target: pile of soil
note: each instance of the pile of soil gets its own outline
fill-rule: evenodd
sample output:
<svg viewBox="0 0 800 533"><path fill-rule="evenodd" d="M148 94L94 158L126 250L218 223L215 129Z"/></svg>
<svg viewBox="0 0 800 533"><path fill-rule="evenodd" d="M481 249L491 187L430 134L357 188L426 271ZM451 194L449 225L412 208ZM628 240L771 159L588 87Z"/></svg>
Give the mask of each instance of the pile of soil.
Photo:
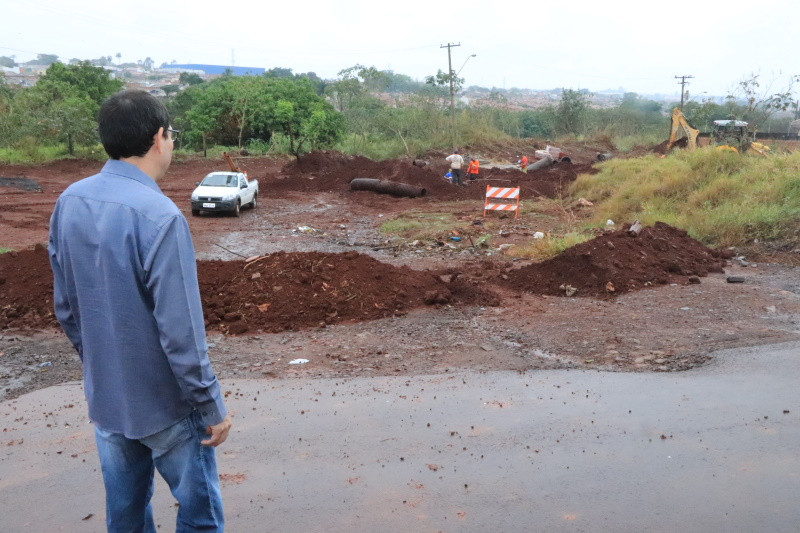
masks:
<svg viewBox="0 0 800 533"><path fill-rule="evenodd" d="M644 147L638 146L631 150L627 157L637 157L649 154L655 154L664 155L668 153L667 145L670 143L668 139L660 143L649 147ZM685 149L688 145L688 138L683 137L676 140L676 141L670 149Z"/></svg>
<svg viewBox="0 0 800 533"><path fill-rule="evenodd" d="M625 229L607 233L568 249L552 259L518 269L502 268L494 275L489 274L497 265L478 264L438 271L420 270L390 265L354 251L342 253L301 252L293 253L279 252L243 261L198 261L198 280L208 329L232 334L297 330L337 323L363 321L402 315L415 308L442 304L492 306L501 304L491 288L493 284L515 291L549 295L569 295L566 285L578 289L573 295L606 298L647 287L673 283L689 283L691 278L724 271L725 257L688 236L685 232L661 222L633 236ZM0 254L0 329L44 329L58 326L52 312L52 275L45 246L37 245L34 249Z"/></svg>
<svg viewBox="0 0 800 533"><path fill-rule="evenodd" d="M53 277L49 262L47 248L41 244L36 244L33 249L22 251L13 251L0 254L0 330L6 329L37 330L57 327L57 322L53 315Z"/></svg>
<svg viewBox="0 0 800 533"><path fill-rule="evenodd" d="M338 254L317 252L295 253L280 252L244 261L202 261L198 263L198 275L207 328L238 335L249 331L278 332L345 322L356 322L406 314L409 310L427 305L456 304L493 306L500 304L497 297L475 285L462 282L455 276L428 271L417 271L380 262L366 255L353 251Z"/></svg>
<svg viewBox="0 0 800 533"><path fill-rule="evenodd" d="M305 329L328 324L362 321L405 314L408 310L426 305L458 304L491 306L500 304L497 297L476 285L461 281L455 275L391 266L354 251L338 254L316 252L292 253L279 252L249 261L198 261L198 277L206 324L209 329L234 334L259 331L270 332ZM0 329L33 330L58 327L53 313L52 276L46 248L38 244L34 249L0 254Z"/></svg>
<svg viewBox="0 0 800 533"><path fill-rule="evenodd" d="M522 198L543 197L556 198L579 174L598 172L589 164L559 163L537 171L523 172L517 169L482 168L478 180L469 182L464 174L461 179L469 186L459 187L444 180L444 175L449 169L448 163L442 158L423 167L415 166L412 159L393 159L377 162L361 156L350 157L337 152L314 151L286 164L279 175L265 185L272 195L290 191L318 192L348 191L350 180L357 178L369 178L408 184L426 189L428 198L439 200L466 200L481 196L486 185L509 187L520 186ZM375 194L361 192L357 194Z"/></svg>
<svg viewBox="0 0 800 533"><path fill-rule="evenodd" d="M630 225L569 248L554 258L509 272L501 284L517 290L546 295L566 295L571 287L578 290L573 295L600 298L608 298L647 287L675 283L687 284L711 272L721 273L730 254L713 250L692 238L684 231L658 221L653 227L646 227L637 235L629 233Z"/></svg>

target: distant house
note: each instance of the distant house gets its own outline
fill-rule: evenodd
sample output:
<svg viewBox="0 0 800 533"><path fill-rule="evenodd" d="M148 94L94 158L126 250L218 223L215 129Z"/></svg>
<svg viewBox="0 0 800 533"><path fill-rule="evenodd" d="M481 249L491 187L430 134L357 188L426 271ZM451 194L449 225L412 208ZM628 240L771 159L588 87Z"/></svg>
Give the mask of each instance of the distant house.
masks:
<svg viewBox="0 0 800 533"><path fill-rule="evenodd" d="M31 64L20 64L20 73L27 75L41 75L45 73L51 65Z"/></svg>
<svg viewBox="0 0 800 533"><path fill-rule="evenodd" d="M216 65L196 64L165 64L161 65L160 70L167 72L179 73L182 72L189 72L208 75L222 75L229 70L234 76L245 76L249 75L258 76L265 74L266 68Z"/></svg>
<svg viewBox="0 0 800 533"><path fill-rule="evenodd" d="M40 76L36 75L31 75L12 73L5 73L4 78L6 83L23 87L33 87L37 82Z"/></svg>

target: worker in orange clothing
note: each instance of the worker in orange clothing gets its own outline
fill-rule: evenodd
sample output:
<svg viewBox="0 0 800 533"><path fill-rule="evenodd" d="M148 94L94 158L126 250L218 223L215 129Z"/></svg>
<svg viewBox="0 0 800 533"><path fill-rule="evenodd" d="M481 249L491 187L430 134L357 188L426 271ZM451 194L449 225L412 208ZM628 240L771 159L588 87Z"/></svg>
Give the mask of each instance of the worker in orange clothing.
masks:
<svg viewBox="0 0 800 533"><path fill-rule="evenodd" d="M479 171L480 164L478 160L473 157L471 159L467 169L467 174L470 181L477 179Z"/></svg>
<svg viewBox="0 0 800 533"><path fill-rule="evenodd" d="M527 156L523 155L522 155L518 161L517 163L522 171L525 172L528 166L528 160Z"/></svg>

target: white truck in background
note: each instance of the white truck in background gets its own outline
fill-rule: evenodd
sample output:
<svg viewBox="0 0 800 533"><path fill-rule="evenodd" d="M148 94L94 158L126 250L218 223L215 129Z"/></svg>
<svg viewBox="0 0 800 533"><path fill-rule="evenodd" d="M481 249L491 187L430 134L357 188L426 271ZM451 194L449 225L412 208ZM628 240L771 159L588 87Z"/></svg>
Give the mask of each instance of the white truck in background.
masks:
<svg viewBox="0 0 800 533"><path fill-rule="evenodd" d="M191 195L191 211L193 216L197 216L203 211L229 212L238 218L243 207L255 209L257 205L259 189L257 180L248 180L247 173L241 170L233 161L231 157L227 152L223 152L223 156L232 171L227 172L219 171L209 173L197 186Z"/></svg>
<svg viewBox="0 0 800 533"><path fill-rule="evenodd" d="M222 171L208 173L191 194L191 209L192 215L196 216L203 212L228 212L238 217L243 207L256 208L258 199L258 180L248 180L245 172Z"/></svg>

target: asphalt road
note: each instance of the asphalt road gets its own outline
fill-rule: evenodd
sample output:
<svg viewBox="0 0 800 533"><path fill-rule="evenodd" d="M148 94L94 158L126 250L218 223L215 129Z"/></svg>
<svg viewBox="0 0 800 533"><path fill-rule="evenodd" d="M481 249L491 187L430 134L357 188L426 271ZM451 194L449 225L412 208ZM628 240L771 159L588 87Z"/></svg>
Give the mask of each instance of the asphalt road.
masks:
<svg viewBox="0 0 800 533"><path fill-rule="evenodd" d="M687 372L644 374L585 371L541 371L525 373L461 373L419 377L338 379L228 380L223 383L236 428L218 452L229 531L318 532L505 532L530 531L797 532L800 528L800 410L797 377L800 373L800 343L718 352L710 365ZM0 531L104 532L103 491L91 428L79 384L47 388L1 404L2 428L0 439ZM155 517L162 531L174 530L175 506L166 486L159 480L154 499Z"/></svg>

